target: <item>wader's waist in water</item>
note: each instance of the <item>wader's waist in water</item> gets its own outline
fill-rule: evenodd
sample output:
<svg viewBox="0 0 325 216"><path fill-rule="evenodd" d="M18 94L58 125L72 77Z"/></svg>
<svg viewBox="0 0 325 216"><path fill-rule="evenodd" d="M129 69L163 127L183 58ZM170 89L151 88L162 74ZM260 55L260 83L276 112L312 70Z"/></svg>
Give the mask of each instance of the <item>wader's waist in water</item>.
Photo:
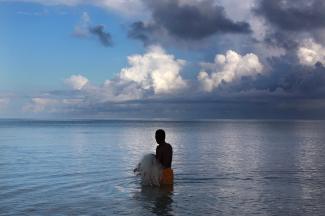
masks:
<svg viewBox="0 0 325 216"><path fill-rule="evenodd" d="M170 168L166 168L162 170L162 175L160 183L163 185L169 185L173 184L173 170Z"/></svg>

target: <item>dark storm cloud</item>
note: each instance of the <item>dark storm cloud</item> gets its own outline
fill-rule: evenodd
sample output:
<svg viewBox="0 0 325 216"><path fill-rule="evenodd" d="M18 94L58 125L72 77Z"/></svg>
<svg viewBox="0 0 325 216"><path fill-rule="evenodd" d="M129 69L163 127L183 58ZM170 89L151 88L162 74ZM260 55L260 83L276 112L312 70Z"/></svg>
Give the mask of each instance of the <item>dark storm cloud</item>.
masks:
<svg viewBox="0 0 325 216"><path fill-rule="evenodd" d="M244 22L234 22L226 17L223 7L219 6L213 5L211 1L205 1L197 5L180 5L178 1L172 0L166 0L164 1L151 1L148 5L152 8L152 12L154 20L159 24L163 26L172 34L181 38L190 39L201 39L205 37L209 36L217 32L232 33L249 33L250 31L249 24Z"/></svg>
<svg viewBox="0 0 325 216"><path fill-rule="evenodd" d="M89 27L89 32L97 37L100 41L102 45L107 46L112 46L112 38L110 34L111 33L105 32L104 27L103 25L97 25Z"/></svg>
<svg viewBox="0 0 325 216"><path fill-rule="evenodd" d="M145 23L141 21L137 21L132 24L128 32L128 37L131 38L137 39L141 41L146 45L150 44L152 41L152 35L159 30L159 26L156 25L151 23L152 24L145 24Z"/></svg>
<svg viewBox="0 0 325 216"><path fill-rule="evenodd" d="M269 45L281 47L287 50L296 51L294 50L298 47L299 43L297 39L297 35L286 32L280 31L275 31L275 32L267 34L266 35L264 39L264 42Z"/></svg>
<svg viewBox="0 0 325 216"><path fill-rule="evenodd" d="M316 63L315 67L307 67L296 64L288 63L275 62L273 65L273 74L278 73L272 76L277 76L275 80L280 88L289 93L291 93L301 98L325 98L325 85L324 87L325 79L325 67L320 63ZM285 75L280 75L281 71Z"/></svg>
<svg viewBox="0 0 325 216"><path fill-rule="evenodd" d="M311 98L325 99L325 67L321 63L317 63L312 67L303 66L296 63L295 60L290 59L291 57L287 56L285 61L284 59L279 57L277 58L269 59L270 69L267 73L258 76L254 79L247 77L242 78L239 83L233 83L229 86L224 88L224 91L233 91L240 92L249 90L258 91L262 90L271 93L278 91L282 92L280 95L278 94L274 96L278 97L285 96L290 98L294 100L299 99L313 99Z"/></svg>
<svg viewBox="0 0 325 216"><path fill-rule="evenodd" d="M302 0L261 0L259 5L257 9L257 13L263 16L271 23L279 28L283 30L299 31L303 31L313 29L321 28L325 27L325 0L308 0L310 1Z"/></svg>
<svg viewBox="0 0 325 216"><path fill-rule="evenodd" d="M246 22L235 22L228 18L227 18L223 7L216 5L211 1L206 0L189 5L190 4L181 4L176 0L160 0L162 1L155 0L153 1L145 0L146 4L151 11L154 25L145 25L141 22L134 22L129 33L129 36L141 40L145 42L149 40L151 33L160 28L164 29L171 35L177 38L189 40L199 40L210 36L216 33L241 33L246 34L251 32L250 25Z"/></svg>

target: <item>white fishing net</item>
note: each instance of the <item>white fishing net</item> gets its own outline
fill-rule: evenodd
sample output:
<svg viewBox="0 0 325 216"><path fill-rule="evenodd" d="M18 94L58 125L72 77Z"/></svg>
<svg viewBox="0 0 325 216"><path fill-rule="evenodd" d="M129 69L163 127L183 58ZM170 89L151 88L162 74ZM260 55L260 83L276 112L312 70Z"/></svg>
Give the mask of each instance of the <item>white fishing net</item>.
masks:
<svg viewBox="0 0 325 216"><path fill-rule="evenodd" d="M160 164L156 159L154 154L145 154L137 166L134 170L134 171L137 175L141 176L141 181L143 185L154 186L160 186L160 183L159 183L161 175L162 170L162 166Z"/></svg>

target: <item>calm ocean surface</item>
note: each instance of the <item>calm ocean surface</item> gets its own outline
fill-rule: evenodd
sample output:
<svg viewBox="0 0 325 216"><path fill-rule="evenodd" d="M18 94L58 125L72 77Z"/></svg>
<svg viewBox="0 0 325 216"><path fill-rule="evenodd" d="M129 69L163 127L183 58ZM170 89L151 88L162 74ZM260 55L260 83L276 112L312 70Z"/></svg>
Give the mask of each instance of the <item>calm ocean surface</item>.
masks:
<svg viewBox="0 0 325 216"><path fill-rule="evenodd" d="M325 215L325 121L263 121L223 120L211 122L170 122L148 121L34 121L0 120L0 215L204 215L208 214L219 215ZM133 169L143 154L155 151L154 131L159 128L166 129L167 141L173 145L174 151L173 167L175 175L175 183L172 190L145 187L141 187L139 179L133 175Z"/></svg>

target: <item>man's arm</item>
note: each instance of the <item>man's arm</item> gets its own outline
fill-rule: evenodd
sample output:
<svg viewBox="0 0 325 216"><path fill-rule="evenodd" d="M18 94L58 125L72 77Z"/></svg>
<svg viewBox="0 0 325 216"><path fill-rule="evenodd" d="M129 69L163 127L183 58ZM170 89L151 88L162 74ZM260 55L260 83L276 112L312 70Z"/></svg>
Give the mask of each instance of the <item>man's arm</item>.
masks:
<svg viewBox="0 0 325 216"><path fill-rule="evenodd" d="M156 160L158 160L161 164L162 162L162 152L160 148L159 150L159 146L157 146L156 151Z"/></svg>
<svg viewBox="0 0 325 216"><path fill-rule="evenodd" d="M156 150L156 158L158 161L159 150L157 145Z"/></svg>

